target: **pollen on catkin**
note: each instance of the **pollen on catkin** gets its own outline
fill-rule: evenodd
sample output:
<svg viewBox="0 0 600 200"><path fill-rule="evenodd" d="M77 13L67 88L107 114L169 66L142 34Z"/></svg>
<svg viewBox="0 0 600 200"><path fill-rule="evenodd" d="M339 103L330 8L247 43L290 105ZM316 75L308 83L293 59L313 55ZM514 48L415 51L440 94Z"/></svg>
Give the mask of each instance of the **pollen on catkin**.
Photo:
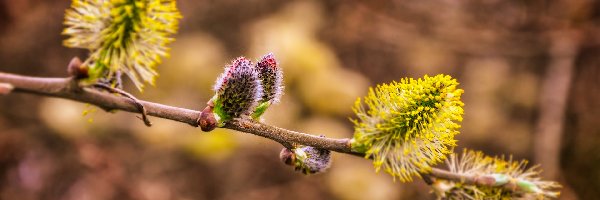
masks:
<svg viewBox="0 0 600 200"><path fill-rule="evenodd" d="M283 94L284 87L283 84L283 72L277 62L272 53L269 53L261 58L257 63L255 67L257 71L261 82L263 87L263 94L256 109L252 115L252 119L258 119L267 109L270 105L279 103L280 99Z"/></svg>
<svg viewBox="0 0 600 200"><path fill-rule="evenodd" d="M405 78L389 84L382 84L370 89L368 95L362 100L358 98L353 109L357 118L352 120L355 126L355 131L352 141L353 151L365 154L366 158L372 159L377 172L381 169L404 182L411 181L413 176L430 171L431 166L443 161L456 145L454 136L458 134L459 126L458 122L462 121L463 109L464 104L460 100L463 90L457 88L459 82L447 75L437 75L432 77L426 76L419 79Z"/></svg>
<svg viewBox="0 0 600 200"><path fill-rule="evenodd" d="M446 162L449 171L462 175L479 176L486 176L493 177L497 185L508 184L514 184L515 190L509 190L505 187L495 187L470 185L444 180L438 180L432 185L437 197L445 199L540 199L557 198L560 193L558 190L561 186L557 183L552 181L545 181L541 179L539 166L527 167L528 162L524 160L520 161L514 161L511 156L506 160L504 156L496 157L491 157L486 155L479 151L468 150L464 149L461 155L452 154Z"/></svg>
<svg viewBox="0 0 600 200"><path fill-rule="evenodd" d="M145 83L153 84L157 74L155 70L156 66L161 63L161 57L169 57L167 44L175 40L169 36L177 32L179 20L181 16L176 6L176 0L73 0L71 8L66 11L64 24L67 26L62 33L70 37L62 43L68 47L88 49L92 52L84 64L88 68L90 79L95 80L101 78L109 80L116 78L121 74L126 74L141 92Z"/></svg>
<svg viewBox="0 0 600 200"><path fill-rule="evenodd" d="M262 85L258 77L258 74L251 61L243 57L240 57L232 61L230 65L226 66L224 71L218 78L213 89L216 93L212 100L214 104L214 110L218 123L220 124L225 121L244 116L249 116L254 110L263 95Z"/></svg>

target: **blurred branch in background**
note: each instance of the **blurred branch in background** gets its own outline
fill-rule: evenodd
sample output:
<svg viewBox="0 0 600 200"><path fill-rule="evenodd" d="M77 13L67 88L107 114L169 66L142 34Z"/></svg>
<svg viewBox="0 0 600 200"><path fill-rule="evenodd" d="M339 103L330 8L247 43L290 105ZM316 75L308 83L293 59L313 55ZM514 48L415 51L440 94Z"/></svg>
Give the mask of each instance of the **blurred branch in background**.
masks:
<svg viewBox="0 0 600 200"><path fill-rule="evenodd" d="M562 134L565 130L563 131L566 112L567 99L572 80L575 61L579 48L579 44L577 32L572 32L567 31L555 33L551 36L550 43L550 62L543 79L539 103L539 116L536 128L534 148L535 161L544 167L543 176L550 179L555 179L560 176L560 168L559 164Z"/></svg>
<svg viewBox="0 0 600 200"><path fill-rule="evenodd" d="M562 178L560 164L563 133L569 133L569 131L564 129L564 124L566 119L567 102L570 91L576 59L580 47L580 33L576 31L570 31L558 31L550 35L550 45L549 49L550 59L546 72L542 80L542 84L539 99L539 115L534 136L533 152L535 161L545 168L542 174L545 178L556 180ZM566 198L572 199L576 198L569 186L565 186L564 191Z"/></svg>

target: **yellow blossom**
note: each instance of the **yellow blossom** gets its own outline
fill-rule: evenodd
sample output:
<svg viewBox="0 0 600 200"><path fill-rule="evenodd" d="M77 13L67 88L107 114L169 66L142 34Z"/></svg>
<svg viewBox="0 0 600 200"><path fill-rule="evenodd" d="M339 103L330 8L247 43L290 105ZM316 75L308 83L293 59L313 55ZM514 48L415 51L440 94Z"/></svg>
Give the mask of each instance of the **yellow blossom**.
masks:
<svg viewBox="0 0 600 200"><path fill-rule="evenodd" d="M88 59L84 62L84 66L88 67L89 75L91 80L102 78L109 80L116 78L122 73L127 75L139 90L143 89L144 83L154 84L154 80L157 75L155 68L161 61L161 57L168 57L169 48L165 46L174 40L169 36L177 32L178 20L182 17L177 9L175 0L73 0L71 8L66 11L64 24L67 26L62 33L70 37L64 41L64 45L68 47L89 49L91 53Z"/></svg>
<svg viewBox="0 0 600 200"><path fill-rule="evenodd" d="M459 82L447 75L439 75L432 77L427 76L417 80L410 78L401 79L400 82L378 85L375 89L371 88L363 103L359 98L353 108L358 118L353 120L355 127L355 132L352 145L354 151L365 154L367 158L371 158L377 171L383 167L385 171L404 182L412 180L412 176L417 175L422 172L428 172L434 164L444 161L447 154L451 154L452 148L457 145L454 136L459 133L457 122L462 121L463 105L460 99L463 90L455 88Z"/></svg>
<svg viewBox="0 0 600 200"><path fill-rule="evenodd" d="M550 181L545 181L541 179L539 166L527 167L528 162L526 160L516 161L511 158L505 159L504 156L496 157L491 157L486 155L479 151L466 150L459 156L453 153L446 162L448 166L448 170L453 173L469 176L484 176L493 177L497 185L508 184L514 184L515 190L509 190L505 187L498 187L469 185L445 180L437 180L433 186L436 193L440 198L449 199L543 199L556 198L560 195L558 190L561 186L558 183Z"/></svg>

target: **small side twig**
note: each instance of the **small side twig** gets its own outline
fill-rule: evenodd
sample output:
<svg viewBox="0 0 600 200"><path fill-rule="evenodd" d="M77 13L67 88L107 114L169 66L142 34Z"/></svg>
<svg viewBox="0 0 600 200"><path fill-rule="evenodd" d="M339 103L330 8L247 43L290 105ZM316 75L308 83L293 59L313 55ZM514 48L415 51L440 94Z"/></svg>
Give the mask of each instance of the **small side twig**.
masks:
<svg viewBox="0 0 600 200"><path fill-rule="evenodd" d="M120 89L111 87L109 85L102 83L96 83L91 86L105 90L109 92L118 94L128 98L132 101L139 110L142 116L140 119L143 120L144 124L149 127L152 125L147 116L147 111L143 104L134 96Z"/></svg>
<svg viewBox="0 0 600 200"><path fill-rule="evenodd" d="M423 173L419 175L423 178L424 182L428 185L432 185L435 181L434 178L431 177L431 175Z"/></svg>

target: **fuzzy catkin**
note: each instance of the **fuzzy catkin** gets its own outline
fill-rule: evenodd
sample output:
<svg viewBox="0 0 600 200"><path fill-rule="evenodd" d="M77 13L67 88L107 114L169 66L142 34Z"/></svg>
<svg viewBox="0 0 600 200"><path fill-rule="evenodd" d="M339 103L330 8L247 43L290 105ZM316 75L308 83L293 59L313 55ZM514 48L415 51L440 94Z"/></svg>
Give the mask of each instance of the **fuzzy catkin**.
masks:
<svg viewBox="0 0 600 200"><path fill-rule="evenodd" d="M69 36L63 43L67 47L88 49L92 52L83 64L88 68L89 78L93 80L100 79L120 79L120 74L126 74L141 92L145 83L153 84L157 75L156 66L162 62L162 57L169 57L167 45L175 40L170 36L178 31L178 22L181 16L176 6L176 0L73 0L71 8L66 11L64 23L67 27L63 30L63 34Z"/></svg>
<svg viewBox="0 0 600 200"><path fill-rule="evenodd" d="M331 152L328 150L315 148L315 147L306 146L302 146L294 149L295 157L295 170L301 172L305 174L314 174L318 173L323 172L330 167L331 163Z"/></svg>
<svg viewBox="0 0 600 200"><path fill-rule="evenodd" d="M442 180L437 180L433 185L434 191L439 198L448 199L542 199L557 198L560 194L559 189L561 186L557 182L541 180L540 171L539 166L527 167L528 162L524 160L519 161L513 160L511 156L507 159L503 156L495 157L487 156L483 152L464 149L462 154L455 153L450 156L446 163L450 172L470 176L489 176L495 179L496 184L505 184L509 182L514 182L516 187L515 190L509 190L504 187L495 187L471 185L467 185L457 182Z"/></svg>
<svg viewBox="0 0 600 200"><path fill-rule="evenodd" d="M256 69L258 72L259 78L263 86L263 94L261 98L261 102L268 102L271 104L275 104L279 102L281 97L283 94L284 85L283 87L283 72L277 62L272 53L269 53L261 58L256 65Z"/></svg>
<svg viewBox="0 0 600 200"><path fill-rule="evenodd" d="M366 97L362 100L358 99L354 108L357 118L353 120L355 127L352 145L353 151L365 154L367 158L372 158L376 171L381 169L404 182L412 180L412 176L417 176L421 173L430 171L431 166L443 161L446 155L451 153L452 147L457 146L454 137L458 132L459 126L458 122L462 121L463 105L460 98L464 90L457 88L459 82L447 75L438 75L431 77L427 76L417 80L410 78L403 79L399 82L393 82L389 84L383 84L371 89Z"/></svg>
<svg viewBox="0 0 600 200"><path fill-rule="evenodd" d="M243 57L239 57L226 67L224 72L219 76L213 89L217 95L213 98L215 106L214 112L219 116L219 120L220 122L240 117L251 114L257 106L258 102L263 94L262 84L258 78L258 74L251 61Z"/></svg>

